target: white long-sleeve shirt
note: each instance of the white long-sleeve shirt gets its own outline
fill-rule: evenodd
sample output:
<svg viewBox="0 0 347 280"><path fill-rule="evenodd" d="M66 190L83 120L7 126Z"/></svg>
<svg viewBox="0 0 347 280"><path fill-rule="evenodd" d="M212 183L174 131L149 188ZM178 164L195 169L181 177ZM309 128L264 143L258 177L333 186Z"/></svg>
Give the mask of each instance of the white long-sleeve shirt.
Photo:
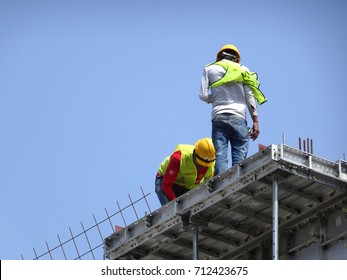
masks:
<svg viewBox="0 0 347 280"><path fill-rule="evenodd" d="M253 92L252 91L249 86L239 82L231 83L224 85L210 88L210 85L223 77L226 71L223 67L219 65L212 64L205 67L203 71L199 96L201 100L208 103L212 103L212 112L211 116L212 121L217 114L227 113L234 114L243 118L246 119L246 108L247 106L251 116L257 116L257 109ZM247 67L241 66L247 71L249 71Z"/></svg>

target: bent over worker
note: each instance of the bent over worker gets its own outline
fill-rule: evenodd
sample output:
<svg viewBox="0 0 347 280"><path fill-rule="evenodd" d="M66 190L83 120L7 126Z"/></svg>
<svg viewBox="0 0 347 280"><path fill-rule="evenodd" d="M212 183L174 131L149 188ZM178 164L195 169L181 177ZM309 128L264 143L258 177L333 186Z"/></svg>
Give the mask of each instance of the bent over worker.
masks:
<svg viewBox="0 0 347 280"><path fill-rule="evenodd" d="M230 143L231 149L232 166L245 160L248 152L248 139L249 137L254 141L258 136L260 132L259 128L258 115L256 101L260 104L266 102L266 98L259 89L259 84L256 72L250 72L248 68L240 64L241 54L235 46L230 44L222 47L217 53L216 62L210 64L205 67L203 72L199 96L201 100L207 103L212 103L212 112L211 116L212 126L212 137L216 152L215 176L228 169L228 143ZM253 121L251 132L248 131L246 115L246 109L247 107Z"/></svg>
<svg viewBox="0 0 347 280"><path fill-rule="evenodd" d="M176 147L174 151L170 156L166 157L159 167L155 181L155 190L158 196L161 205L163 205L185 193L202 183L208 180L214 176L215 149L211 138L204 138L197 141L195 145L179 144Z"/></svg>

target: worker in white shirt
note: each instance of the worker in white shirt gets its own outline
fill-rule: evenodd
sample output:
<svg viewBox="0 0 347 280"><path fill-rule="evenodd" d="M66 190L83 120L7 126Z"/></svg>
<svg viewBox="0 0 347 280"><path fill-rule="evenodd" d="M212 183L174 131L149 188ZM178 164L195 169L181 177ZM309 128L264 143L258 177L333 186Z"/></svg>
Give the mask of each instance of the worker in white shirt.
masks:
<svg viewBox="0 0 347 280"><path fill-rule="evenodd" d="M201 100L208 103L212 103L212 139L216 152L215 175L219 174L228 169L228 145L230 142L232 165L240 164L247 157L248 149L248 139L256 140L260 132L256 100L260 105L267 101L259 88L260 83L258 82L256 73L250 72L248 68L240 64L241 54L235 46L230 44L224 46L218 51L215 62L206 66L203 71L199 96ZM248 129L246 114L246 106L248 109L253 122L251 129Z"/></svg>

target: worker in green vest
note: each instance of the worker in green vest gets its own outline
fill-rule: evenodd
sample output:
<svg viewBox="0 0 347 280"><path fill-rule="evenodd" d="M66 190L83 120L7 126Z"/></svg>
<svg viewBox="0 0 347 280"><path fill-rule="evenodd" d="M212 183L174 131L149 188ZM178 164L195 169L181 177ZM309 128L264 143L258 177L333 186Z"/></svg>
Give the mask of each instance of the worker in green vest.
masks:
<svg viewBox="0 0 347 280"><path fill-rule="evenodd" d="M248 139L256 140L260 132L258 119L257 104L264 104L267 100L259 88L260 84L256 73L250 72L248 68L240 64L241 57L238 49L233 45L229 45L224 46L218 51L215 62L204 67L199 96L202 101L212 104L212 138L216 153L215 175L222 173L228 169L228 146L230 142L232 165L236 165L246 159L248 151ZM247 107L253 122L249 131L246 116L246 109Z"/></svg>
<svg viewBox="0 0 347 280"><path fill-rule="evenodd" d="M205 182L214 176L215 153L215 149L211 138L204 138L197 141L194 145L178 144L172 154L164 159L164 161L160 164L155 181L155 190L158 196L161 206L173 200L204 182Z"/></svg>

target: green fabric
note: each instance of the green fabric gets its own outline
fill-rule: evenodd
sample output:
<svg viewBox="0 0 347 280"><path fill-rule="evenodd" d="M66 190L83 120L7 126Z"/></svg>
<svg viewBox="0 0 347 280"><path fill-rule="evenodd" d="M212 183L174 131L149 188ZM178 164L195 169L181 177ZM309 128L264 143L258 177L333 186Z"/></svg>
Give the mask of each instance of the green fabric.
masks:
<svg viewBox="0 0 347 280"><path fill-rule="evenodd" d="M196 183L197 173L196 167L193 160L193 152L196 147L192 145L180 144L176 146L175 152L176 151L180 150L181 152L180 170L179 171L175 183L181 186L183 186L190 190L207 180L213 177L214 170L214 166L208 168L206 173L204 177L199 184ZM171 154L163 161L159 168L158 172L163 175L164 175L168 166L170 160Z"/></svg>
<svg viewBox="0 0 347 280"><path fill-rule="evenodd" d="M237 63L227 60L222 60L214 63L213 64L219 65L223 67L226 71L225 75L221 79L216 81L209 86L213 88L224 85L228 83L238 82L242 82L250 87L258 104L260 105L266 102L267 100L263 93L259 89L260 84L258 80L256 72L249 72L242 69L241 65Z"/></svg>

